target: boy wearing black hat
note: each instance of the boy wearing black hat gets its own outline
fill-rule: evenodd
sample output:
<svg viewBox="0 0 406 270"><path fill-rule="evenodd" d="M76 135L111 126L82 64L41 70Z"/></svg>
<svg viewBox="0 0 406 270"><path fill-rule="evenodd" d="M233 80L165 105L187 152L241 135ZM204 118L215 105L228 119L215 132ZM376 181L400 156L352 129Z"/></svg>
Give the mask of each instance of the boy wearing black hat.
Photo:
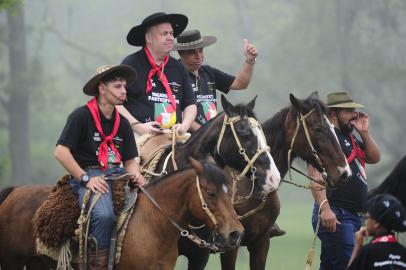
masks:
<svg viewBox="0 0 406 270"><path fill-rule="evenodd" d="M217 110L216 89L227 94L230 90L242 90L247 88L250 82L253 73L254 67L258 53L257 49L254 45L249 43L247 39L244 39L243 49L245 60L239 72L235 77L209 65L203 65L204 57L203 49L211 45L217 41L217 38L213 36L201 36L200 30L190 30L182 33L178 37L173 50L177 50L180 56L182 62L188 70L194 92L196 96L197 104L197 116L190 130L195 131L201 126L217 115Z"/></svg>
<svg viewBox="0 0 406 270"><path fill-rule="evenodd" d="M79 198L79 205L82 205L85 194L89 189L96 193L102 194L96 203L92 211L90 232L97 240L99 251L95 262L95 254L91 252L89 262L89 269L106 269L107 265L111 234L115 219L111 190L111 183L107 183L101 175L126 171L133 175L132 182L136 185L141 185L145 182L140 172L139 166L135 159L138 155L133 134L129 122L116 111L115 106L123 103L126 98L126 87L136 80L136 72L131 67L124 65L117 66L105 66L98 68L94 77L86 83L83 89L84 93L90 96L95 96L87 104L74 110L69 116L66 124L56 146L55 157L72 176L71 185L78 194Z"/></svg>
<svg viewBox="0 0 406 270"><path fill-rule="evenodd" d="M399 243L396 238L394 232L406 232L406 215L405 210L399 201L393 196L389 194L379 194L369 199L367 205L367 217L365 221L365 227L362 227L356 234L356 242L349 265L349 270L367 270L371 269L394 270L406 269L406 248ZM364 238L368 236L373 236L372 240L363 247Z"/></svg>
<svg viewBox="0 0 406 270"><path fill-rule="evenodd" d="M132 67L137 71L138 77L138 81L128 88L128 99L123 106L118 107L120 113L128 119L136 135L140 135L148 133L162 133L161 129L168 129L176 125L176 129L179 134L187 132L196 115L195 98L187 72L183 65L169 55L173 48L174 40L186 27L188 20L186 16L181 14L168 14L160 12L151 15L145 18L141 24L132 28L127 36L127 41L130 45L137 46L142 46L142 49L135 53L127 56L121 63Z"/></svg>

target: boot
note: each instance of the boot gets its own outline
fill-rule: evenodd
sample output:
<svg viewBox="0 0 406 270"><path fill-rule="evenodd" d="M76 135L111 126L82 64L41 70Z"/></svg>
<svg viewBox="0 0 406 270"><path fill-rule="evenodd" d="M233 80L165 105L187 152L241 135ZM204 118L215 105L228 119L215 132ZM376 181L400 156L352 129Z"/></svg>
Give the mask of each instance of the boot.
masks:
<svg viewBox="0 0 406 270"><path fill-rule="evenodd" d="M286 231L282 229L275 223L274 224L271 229L269 234L270 238L275 237L282 236L286 234Z"/></svg>
<svg viewBox="0 0 406 270"><path fill-rule="evenodd" d="M88 262L88 270L106 270L108 266L108 262L109 250L107 249L103 249L105 250L99 250L98 252L98 256L96 259L95 252L91 252L89 253Z"/></svg>

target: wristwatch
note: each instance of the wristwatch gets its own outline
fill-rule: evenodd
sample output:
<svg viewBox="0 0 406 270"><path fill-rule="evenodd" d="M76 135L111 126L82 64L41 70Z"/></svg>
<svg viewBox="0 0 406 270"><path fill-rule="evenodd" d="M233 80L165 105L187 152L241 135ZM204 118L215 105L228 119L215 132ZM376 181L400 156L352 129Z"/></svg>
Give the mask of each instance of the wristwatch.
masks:
<svg viewBox="0 0 406 270"><path fill-rule="evenodd" d="M90 176L86 173L82 175L80 179L81 180L81 184L86 185L89 180L90 180Z"/></svg>

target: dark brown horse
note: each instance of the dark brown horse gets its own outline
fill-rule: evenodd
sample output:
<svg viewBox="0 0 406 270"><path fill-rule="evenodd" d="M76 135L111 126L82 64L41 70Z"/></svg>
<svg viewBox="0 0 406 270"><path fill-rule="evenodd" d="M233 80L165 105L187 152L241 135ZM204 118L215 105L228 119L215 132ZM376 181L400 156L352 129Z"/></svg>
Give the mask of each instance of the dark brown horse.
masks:
<svg viewBox="0 0 406 270"><path fill-rule="evenodd" d="M185 229L193 217L204 223L210 230L214 230L219 235L217 245L224 250L239 245L243 232L243 228L232 206L227 182L223 171L210 163L201 163L192 159L191 162L193 169L180 170L151 183L146 189L163 210L159 210L144 193L140 193L135 210L128 227L120 263L115 269L173 269L175 265L177 256L177 240L181 237L180 227ZM39 260L35 260L35 249L33 239L31 221L36 210L47 197L50 187L45 186L18 187L12 192L8 189L1 193L3 197L0 209L0 224L2 229L0 233L0 264L2 270L13 269L22 269L26 263L28 269L50 269L43 265L39 266ZM180 228L177 228L169 221L168 217L172 219ZM205 211L202 205L207 205L208 211Z"/></svg>
<svg viewBox="0 0 406 270"><path fill-rule="evenodd" d="M326 107L318 98L316 92L304 100L299 100L290 94L290 98L292 106L284 108L273 117L263 123L262 127L273 157L282 177L286 175L289 167L288 158L289 148L292 146L290 163L298 157L312 164L321 171L325 170L328 175L330 184L334 185L345 179L349 171L348 165L344 155L341 150L334 132L326 116ZM245 231L241 246L247 246L250 256L250 269L265 269L266 260L269 247L269 232L280 212L280 202L276 191L269 194L263 205L260 199L252 197L244 202L235 205L235 209L240 216L244 216L251 211L255 212L241 220ZM221 254L222 269L234 269L238 250L237 248L228 252ZM206 262L197 259L206 257L207 251L200 249L195 261L189 261L189 269L203 269ZM251 187L250 183L241 181L240 188L237 194L248 194ZM309 135L308 140L302 122L298 128L297 133L294 137L297 124L301 116L305 116L303 120ZM318 160L314 155L317 154ZM314 149L313 152L310 143Z"/></svg>
<svg viewBox="0 0 406 270"><path fill-rule="evenodd" d="M178 168L182 168L189 165L188 157L192 157L196 159L202 159L209 155L213 157L218 165L221 167L227 166L241 172L245 172L244 174L249 177L255 174L255 186L254 195L258 197L262 194L267 193L272 189L276 189L279 185L280 179L280 175L268 148L265 137L253 112L255 104L255 98L247 104L232 105L222 94L221 101L224 111L203 126L196 132L191 137L186 143L176 145L175 158ZM161 171L167 155L172 150L168 147L157 166L157 172ZM165 170L170 172L174 170L173 165L170 161Z"/></svg>
<svg viewBox="0 0 406 270"><path fill-rule="evenodd" d="M402 204L406 209L406 156L404 156L396 165L390 173L384 180L380 185L370 191L368 195L370 197L374 195L385 193L391 194L400 200Z"/></svg>

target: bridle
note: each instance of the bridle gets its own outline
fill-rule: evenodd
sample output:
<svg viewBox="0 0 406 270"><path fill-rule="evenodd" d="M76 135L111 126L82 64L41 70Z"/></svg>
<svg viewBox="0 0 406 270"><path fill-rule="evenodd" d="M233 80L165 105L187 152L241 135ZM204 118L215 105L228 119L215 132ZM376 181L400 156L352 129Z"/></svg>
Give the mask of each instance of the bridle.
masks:
<svg viewBox="0 0 406 270"><path fill-rule="evenodd" d="M144 187L140 186L140 189L157 209L163 214L172 225L180 231L181 236L186 237L202 248L206 248L214 252L218 252L221 250L215 245L211 244L200 238L196 235L192 233L192 234L187 230L183 228L164 212L164 211L156 201L151 195ZM213 213L212 213L204 199L201 189L199 177L200 176L196 175L196 186L199 197L201 203L201 207L208 216L213 224L215 229L218 229L219 224Z"/></svg>
<svg viewBox="0 0 406 270"><path fill-rule="evenodd" d="M257 121L254 117L243 118L239 116L229 117L225 115L216 148L217 150L217 154L220 155L220 149L224 134L227 126L230 126L234 139L239 149L239 152L247 163L243 171L238 174L238 170L229 167L233 181L233 184L232 188L233 192L232 197L232 202L234 205L243 203L252 197L255 185L255 174L257 169L254 165L255 162L262 153L266 152L270 152L270 146L261 147L259 136L264 136L261 125ZM257 128L261 133L256 135L258 140L256 153L254 155L251 159L247 156L245 148L243 147L235 129L234 124L244 119L247 119L249 122L251 127ZM249 194L245 196L236 196L237 188L237 182L244 178L245 174L250 170L251 174L250 176L251 184L251 189ZM263 194L265 195L260 197L261 202L258 207L239 217L240 220L244 218L253 214L263 208L268 194Z"/></svg>
<svg viewBox="0 0 406 270"><path fill-rule="evenodd" d="M220 155L220 149L223 139L226 128L229 125L233 135L235 141L239 149L239 152L243 157L247 164L241 173L236 177L241 177L245 175L250 169L251 173L251 178L255 180L255 174L257 169L254 165L255 162L262 153L271 151L269 146L261 147L258 138L258 144L256 152L251 159L247 156L245 148L243 147L237 134L235 130L234 124L244 119L248 120L251 126L258 127L262 132L262 128L255 118L251 117L246 118L242 118L239 116L229 117L225 115L217 144L216 148L217 150L217 154Z"/></svg>
<svg viewBox="0 0 406 270"><path fill-rule="evenodd" d="M306 114L304 116L302 113L298 114L296 118L296 126L293 135L289 150L288 151L288 166L289 176L291 181L283 180L285 182L296 184L292 181L291 172L291 168L296 171L305 176L309 179L325 187L325 183L311 177L306 174L295 168L291 164L291 156L298 132L301 126L302 126L309 146L312 152L312 155L322 170L322 176L325 182L328 176L325 168L322 163L317 151L314 147L308 130L307 125L305 120L309 116L315 111L315 107Z"/></svg>

